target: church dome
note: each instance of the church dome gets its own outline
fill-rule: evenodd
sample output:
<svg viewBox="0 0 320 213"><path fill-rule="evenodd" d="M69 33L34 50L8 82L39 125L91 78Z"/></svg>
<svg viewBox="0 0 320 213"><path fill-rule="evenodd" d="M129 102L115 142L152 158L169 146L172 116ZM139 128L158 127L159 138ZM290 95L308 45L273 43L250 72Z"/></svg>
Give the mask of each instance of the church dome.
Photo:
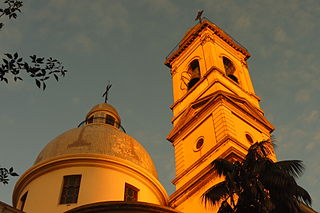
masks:
<svg viewBox="0 0 320 213"><path fill-rule="evenodd" d="M115 108L108 104L104 103L94 106L87 115L84 125L70 130L58 136L45 146L36 159L34 164L35 164L55 158L59 156L64 157L67 155L84 154L96 154L114 157L129 161L143 168L152 174L157 178L157 173L153 162L149 154L140 143L119 129L120 127L120 118ZM107 117L111 114L115 119L112 123L108 122ZM91 115L93 118L89 119Z"/></svg>
<svg viewBox="0 0 320 213"><path fill-rule="evenodd" d="M76 128L67 131L58 136L46 145L36 159L34 165L23 174L19 179L15 187L13 194L13 205L18 208L23 206L25 212L43 212L50 213L63 212L81 206L86 206L98 202L112 202L117 201L123 203L134 202L146 203L157 206L168 206L168 196L165 190L157 178L157 173L153 162L149 154L138 141L126 134L120 123L120 117L115 108L106 103L101 103L93 107L86 116L84 121Z"/></svg>

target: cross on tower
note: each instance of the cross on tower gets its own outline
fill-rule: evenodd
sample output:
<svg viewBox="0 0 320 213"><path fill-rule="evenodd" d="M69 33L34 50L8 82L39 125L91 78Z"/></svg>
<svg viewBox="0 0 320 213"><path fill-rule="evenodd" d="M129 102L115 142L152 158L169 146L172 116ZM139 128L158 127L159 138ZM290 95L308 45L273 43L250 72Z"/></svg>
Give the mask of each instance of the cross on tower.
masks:
<svg viewBox="0 0 320 213"><path fill-rule="evenodd" d="M111 83L110 85L110 81L109 81L106 87L106 89L102 97L105 97L105 103L107 103L108 97L108 93L112 85Z"/></svg>
<svg viewBox="0 0 320 213"><path fill-rule="evenodd" d="M201 23L203 18L202 19L202 15L204 11L204 10L199 11L201 10L199 10L195 19L195 21L199 20L199 23Z"/></svg>

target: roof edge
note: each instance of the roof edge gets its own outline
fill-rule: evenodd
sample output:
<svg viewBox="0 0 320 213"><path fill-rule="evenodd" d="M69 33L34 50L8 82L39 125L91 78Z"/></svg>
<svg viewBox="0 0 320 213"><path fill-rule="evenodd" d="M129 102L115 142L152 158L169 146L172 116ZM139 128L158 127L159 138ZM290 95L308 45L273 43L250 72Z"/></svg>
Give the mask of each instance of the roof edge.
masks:
<svg viewBox="0 0 320 213"><path fill-rule="evenodd" d="M186 48L192 44L196 37L198 37L200 32L204 30L207 26L210 29L218 36L232 47L246 56L245 59L246 60L251 56L247 49L234 39L228 34L220 28L208 20L205 20L190 29L183 38L173 49L166 58L166 61L163 63L170 68L172 67L171 65L172 61L180 55Z"/></svg>

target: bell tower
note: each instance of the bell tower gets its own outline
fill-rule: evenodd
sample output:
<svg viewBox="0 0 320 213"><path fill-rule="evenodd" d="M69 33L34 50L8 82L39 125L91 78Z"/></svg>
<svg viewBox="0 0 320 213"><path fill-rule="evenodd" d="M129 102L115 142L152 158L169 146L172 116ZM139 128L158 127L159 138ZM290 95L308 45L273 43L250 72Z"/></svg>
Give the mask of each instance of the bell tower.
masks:
<svg viewBox="0 0 320 213"><path fill-rule="evenodd" d="M170 197L171 206L184 213L205 212L212 212L212 209L206 209L201 199L201 195L210 187L221 180L210 170L210 163L217 158L225 158L232 161L242 159L252 143L270 138L270 133L275 129L272 125L264 116L259 104L260 98L255 94L248 70L247 60L250 56L248 51L217 26L207 20L203 20L188 31L176 47L166 59L165 64L170 68L173 87L173 103L171 107L173 114L172 120L173 128L167 138L173 145L175 150L176 176L172 183L176 186L176 190Z"/></svg>

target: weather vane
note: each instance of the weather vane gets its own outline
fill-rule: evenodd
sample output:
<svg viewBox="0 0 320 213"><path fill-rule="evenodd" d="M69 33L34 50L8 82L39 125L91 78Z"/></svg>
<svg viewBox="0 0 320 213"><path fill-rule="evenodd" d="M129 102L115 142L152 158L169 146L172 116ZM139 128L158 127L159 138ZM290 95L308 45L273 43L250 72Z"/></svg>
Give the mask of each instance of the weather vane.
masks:
<svg viewBox="0 0 320 213"><path fill-rule="evenodd" d="M199 20L199 23L201 23L203 18L202 19L202 15L204 11L204 10L199 11L201 10L199 10L195 19L195 21Z"/></svg>
<svg viewBox="0 0 320 213"><path fill-rule="evenodd" d="M110 89L112 85L112 83L111 85L109 80L108 83L106 87L106 91L104 93L102 97L105 97L105 103L107 103L108 98L108 94Z"/></svg>

